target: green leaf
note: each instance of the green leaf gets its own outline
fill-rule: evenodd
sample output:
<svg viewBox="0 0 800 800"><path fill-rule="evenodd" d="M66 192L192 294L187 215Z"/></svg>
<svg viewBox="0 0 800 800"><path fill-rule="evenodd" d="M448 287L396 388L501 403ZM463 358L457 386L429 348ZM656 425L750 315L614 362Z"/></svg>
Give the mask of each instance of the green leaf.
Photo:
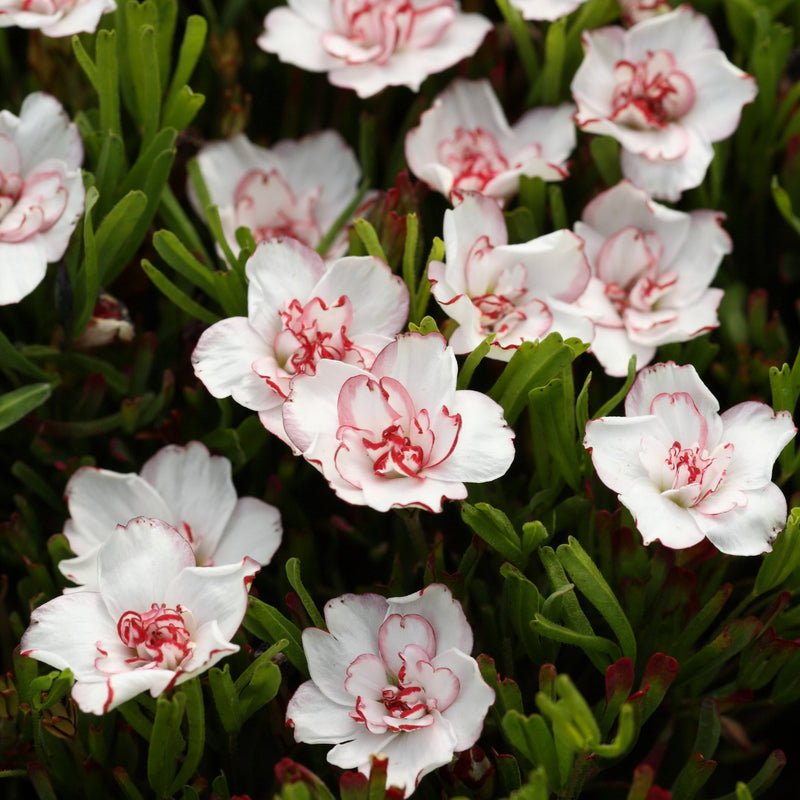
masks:
<svg viewBox="0 0 800 800"><path fill-rule="evenodd" d="M779 185L777 176L773 176L771 184L771 188L773 200L781 215L788 224L800 235L800 219L794 213L791 199L787 191Z"/></svg>
<svg viewBox="0 0 800 800"><path fill-rule="evenodd" d="M24 386L0 396L0 430L6 429L48 400L52 393L53 387L50 383L38 383Z"/></svg>
<svg viewBox="0 0 800 800"><path fill-rule="evenodd" d="M284 650L288 644L288 640L282 639L252 662L236 682L235 686L237 693L242 723L276 697L281 684L282 677L280 668L272 660L276 652Z"/></svg>
<svg viewBox="0 0 800 800"><path fill-rule="evenodd" d="M314 626L323 630L327 629L325 621L304 585L302 581L300 570L300 559L293 557L286 562L286 574L290 584L298 596L304 608L308 614Z"/></svg>
<svg viewBox="0 0 800 800"><path fill-rule="evenodd" d="M169 795L174 795L186 784L198 768L203 756L205 745L205 713L200 679L196 677L182 683L179 690L185 698L185 712L188 736L185 755L181 766L168 791Z"/></svg>
<svg viewBox="0 0 800 800"><path fill-rule="evenodd" d="M705 758L699 753L694 753L678 775L670 790L671 796L683 800L692 800L709 778L716 768L716 762Z"/></svg>
<svg viewBox="0 0 800 800"><path fill-rule="evenodd" d="M466 502L461 503L461 518L470 527L472 531L485 541L503 557L523 569L528 560L529 555L522 552L520 539L509 519L504 512L486 503L478 503L473 506Z"/></svg>
<svg viewBox="0 0 800 800"><path fill-rule="evenodd" d="M77 61L83 70L93 87L97 92L98 85L97 68L93 60L84 47L78 35L72 35L71 42L73 51Z"/></svg>
<svg viewBox="0 0 800 800"><path fill-rule="evenodd" d="M796 507L790 512L785 530L775 540L772 551L764 556L762 563L757 574L753 591L754 595L760 595L778 587L800 566L800 507Z"/></svg>
<svg viewBox="0 0 800 800"><path fill-rule="evenodd" d="M13 370L39 380L40 381L47 381L55 384L60 380L56 374L51 374L37 365L20 352L4 334L0 330L0 362L3 370Z"/></svg>
<svg viewBox="0 0 800 800"><path fill-rule="evenodd" d="M172 106L179 93L189 81L199 59L204 50L208 25L204 16L190 15L187 20L183 39L181 43L177 64L171 80L164 106L164 117L171 115L172 111Z"/></svg>
<svg viewBox="0 0 800 800"><path fill-rule="evenodd" d="M184 86L179 90L169 108L164 111L161 123L163 127L170 127L182 131L189 126L205 103L205 95L195 92L189 86Z"/></svg>
<svg viewBox="0 0 800 800"><path fill-rule="evenodd" d="M589 657L594 656L604 657L599 668L603 671L613 662L619 659L621 655L619 647L612 641L596 635L579 633L570 628L552 622L540 614L536 614L531 624L539 634L560 642L580 647Z"/></svg>
<svg viewBox="0 0 800 800"><path fill-rule="evenodd" d="M214 667L208 671L208 679L215 705L224 729L230 735L236 735L244 721L239 705L238 695L231 677L229 664L225 664L222 669Z"/></svg>
<svg viewBox="0 0 800 800"><path fill-rule="evenodd" d="M600 571L576 539L570 536L566 545L559 546L556 552L558 558L575 584L608 623L620 644L623 654L635 663L637 650L635 634L619 602Z"/></svg>
<svg viewBox="0 0 800 800"><path fill-rule="evenodd" d="M187 697L182 693L177 693L170 698L164 695L159 696L156 703L156 713L148 750L147 767L147 776L149 784L158 797L164 797L169 794L168 790L176 774L178 761L184 753L185 743L180 731Z"/></svg>
<svg viewBox="0 0 800 800"><path fill-rule="evenodd" d="M601 732L597 721L589 705L567 675L559 675L556 679L556 690L560 699L562 700L574 723L580 731L588 747L594 747L601 742Z"/></svg>
<svg viewBox="0 0 800 800"><path fill-rule="evenodd" d="M115 262L120 251L131 239L136 231L139 221L147 208L147 197L141 190L132 190L125 195L118 202L104 217L96 233L97 257L99 274L103 276L114 272L116 267Z"/></svg>
<svg viewBox="0 0 800 800"><path fill-rule="evenodd" d="M475 370L483 359L489 352L491 343L494 339L496 334L492 333L483 340L468 356L458 374L456 390L467 389Z"/></svg>
<svg viewBox="0 0 800 800"><path fill-rule="evenodd" d="M615 394L594 413L593 418L597 418L609 415L627 395L636 377L636 356L631 356L628 365L628 373L625 382L616 394Z"/></svg>
<svg viewBox="0 0 800 800"><path fill-rule="evenodd" d="M354 221L354 229L369 255L378 258L387 264L386 255L381 245L374 227L365 219L359 218Z"/></svg>
<svg viewBox="0 0 800 800"><path fill-rule="evenodd" d="M100 122L100 131L106 135L112 134L121 140L123 135L120 112L119 80L116 38L116 32L112 30L99 30L96 36L95 51L97 70L95 85L99 100Z"/></svg>
<svg viewBox="0 0 800 800"><path fill-rule="evenodd" d="M594 748L596 755L603 758L614 759L621 757L633 747L636 739L636 726L634 710L630 705L623 705L620 711L617 733L613 742L609 744L601 744Z"/></svg>
<svg viewBox="0 0 800 800"><path fill-rule="evenodd" d="M185 294L161 272L146 259L142 259L142 267L145 273L159 290L172 302L179 308L194 317L204 322L212 324L220 320L220 316L206 309Z"/></svg>
<svg viewBox="0 0 800 800"><path fill-rule="evenodd" d="M250 595L248 609L243 622L244 627L253 634L267 641L274 643L282 639L288 640L284 651L286 656L292 664L306 676L308 676L308 668L302 645L301 633L299 629L275 608Z"/></svg>
<svg viewBox="0 0 800 800"><path fill-rule="evenodd" d="M92 186L87 190L85 203L83 233L84 257L78 276L78 284L80 291L75 292L76 300L81 297L81 306L76 305L73 332L75 336L83 331L91 315L97 300L99 284L97 249L91 215L92 210L98 199L98 190Z"/></svg>
<svg viewBox="0 0 800 800"><path fill-rule="evenodd" d="M554 790L560 786L560 775L553 736L542 715L536 714L527 717L520 713L512 710L506 713L502 722L503 733L510 744L532 764L536 767L542 767L546 773L549 785Z"/></svg>
<svg viewBox="0 0 800 800"><path fill-rule="evenodd" d="M609 136L595 136L590 143L590 150L592 158L605 185L609 187L614 186L623 179L620 163L620 145L615 139Z"/></svg>
<svg viewBox="0 0 800 800"><path fill-rule="evenodd" d="M52 707L66 696L72 686L74 678L70 669L51 671L46 675L35 678L31 683L29 688L32 707L38 711L46 710Z"/></svg>
<svg viewBox="0 0 800 800"><path fill-rule="evenodd" d="M561 93L562 74L564 66L567 17L562 17L548 26L545 38L543 66L540 79L542 90L542 104L554 106L562 100ZM556 228L563 227L556 224Z"/></svg>
<svg viewBox="0 0 800 800"><path fill-rule="evenodd" d="M508 594L507 603L507 612L514 630L521 639L528 654L534 662L541 662L545 660L539 638L530 625L534 615L540 611L543 603L542 598L536 586L530 581L513 565L506 563L501 566L500 573L504 579Z"/></svg>
<svg viewBox="0 0 800 800"><path fill-rule="evenodd" d="M200 289L210 297L214 299L216 286L213 273L192 255L175 234L167 230L159 230L153 236L153 244L157 252L170 266Z"/></svg>
<svg viewBox="0 0 800 800"><path fill-rule="evenodd" d="M692 749L692 752L701 754L705 759L710 759L714 756L719 740L721 732L721 725L719 701L712 697L705 697L701 704L698 722L698 729Z"/></svg>
<svg viewBox="0 0 800 800"><path fill-rule="evenodd" d="M541 341L526 341L521 344L505 367L500 377L489 392L489 396L502 406L508 423L512 426L527 404L529 392L538 386L542 386L555 377L589 346L576 339L563 340L560 334L554 332Z"/></svg>

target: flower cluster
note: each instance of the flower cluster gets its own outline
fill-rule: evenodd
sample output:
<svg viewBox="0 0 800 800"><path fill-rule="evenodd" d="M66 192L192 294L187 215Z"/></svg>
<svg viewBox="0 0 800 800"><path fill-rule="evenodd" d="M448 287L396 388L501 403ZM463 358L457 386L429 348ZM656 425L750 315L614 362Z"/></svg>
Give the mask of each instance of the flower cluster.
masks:
<svg viewBox="0 0 800 800"><path fill-rule="evenodd" d="M0 7L0 27L18 26L22 28L39 29L46 35L52 37L65 37L84 32L95 32L101 18L105 13L116 10L116 0L5 0Z"/></svg>

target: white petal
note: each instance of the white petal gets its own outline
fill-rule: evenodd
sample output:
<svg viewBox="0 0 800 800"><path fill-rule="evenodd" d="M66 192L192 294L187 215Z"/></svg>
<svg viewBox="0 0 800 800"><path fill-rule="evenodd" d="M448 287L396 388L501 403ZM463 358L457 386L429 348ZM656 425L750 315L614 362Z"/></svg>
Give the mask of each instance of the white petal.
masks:
<svg viewBox="0 0 800 800"><path fill-rule="evenodd" d="M752 401L738 404L721 414L724 430L721 439L734 445L734 455L728 466L725 482L742 489L758 489L770 482L774 464L782 449L795 437L796 429L788 411L776 413L766 404Z"/></svg>
<svg viewBox="0 0 800 800"><path fill-rule="evenodd" d="M154 517L173 525L179 522L174 512L151 484L135 473L124 474L92 467L82 467L77 470L66 484L65 496L73 524L64 527L64 532L74 552L80 555L88 549L93 549L115 534L117 525L124 525L135 517Z"/></svg>
<svg viewBox="0 0 800 800"><path fill-rule="evenodd" d="M708 420L716 415L719 409L719 402L701 380L692 365L678 366L672 362L656 364L641 371L625 399L625 412L628 417L651 414L652 399L661 394L686 393L692 397L695 405L702 416Z"/></svg>
<svg viewBox="0 0 800 800"><path fill-rule="evenodd" d="M313 681L306 681L297 689L287 705L286 714L286 724L294 728L295 741L313 744L337 744L353 737L364 726L350 718L350 713L355 707L354 697L347 696L351 702L348 706L337 703L322 693Z"/></svg>
<svg viewBox="0 0 800 800"><path fill-rule="evenodd" d="M159 520L140 517L130 521L124 528L119 529L101 547L98 553L98 582L101 593L112 618L117 620L127 611L145 612L154 604L164 603L169 583L186 567L194 567L196 562L193 550L187 541L173 528Z"/></svg>
<svg viewBox="0 0 800 800"><path fill-rule="evenodd" d="M241 563L210 567L200 567L192 566L185 568L174 577L164 591L164 601L168 607L174 608L179 604L191 612L198 627L215 620L223 637L230 640L238 629L247 609L249 585L260 566L250 558L244 558Z"/></svg>
<svg viewBox="0 0 800 800"><path fill-rule="evenodd" d="M204 331L200 338L191 358L195 373L214 397L221 398L230 396L241 405L252 410L262 410L280 404L280 398L252 368L253 362L270 354L270 347L264 339L244 317L233 317L219 321Z"/></svg>
<svg viewBox="0 0 800 800"><path fill-rule="evenodd" d="M329 304L346 295L353 305L353 318L345 334L358 343L359 334L378 334L392 338L405 326L408 317L409 293L405 282L399 277L392 274L388 265L374 257L348 257L334 261L311 292Z"/></svg>
<svg viewBox="0 0 800 800"><path fill-rule="evenodd" d="M349 741L342 742L328 752L327 760L330 764L345 769L356 769L369 776L370 760L371 755L385 754L387 745L395 738L404 734L388 733L378 735L370 733L362 724L353 734Z"/></svg>
<svg viewBox="0 0 800 800"><path fill-rule="evenodd" d="M32 611L30 625L23 635L20 646L22 654L35 658L57 669L71 669L77 680L91 679L98 674L94 663L101 654L97 648L97 643L119 641L115 620L110 616L101 596L95 592L79 592L58 596Z"/></svg>
<svg viewBox="0 0 800 800"><path fill-rule="evenodd" d="M210 555L214 565L239 563L246 555L263 566L269 563L280 545L282 536L282 526L280 513L277 508L255 497L243 497L238 499L216 548Z"/></svg>
<svg viewBox="0 0 800 800"><path fill-rule="evenodd" d="M87 0L87 2L77 3L66 11L58 21L42 26L42 33L50 37L63 37L85 32L92 33L97 29L100 19L105 13L116 9L116 3L112 0Z"/></svg>
<svg viewBox="0 0 800 800"><path fill-rule="evenodd" d="M782 492L775 484L770 483L756 491L746 492L747 504L722 514L716 515L695 514L695 520L705 535L721 552L733 555L755 555L770 551L773 541L786 524L787 512L786 500Z"/></svg>
<svg viewBox="0 0 800 800"><path fill-rule="evenodd" d="M461 650L451 649L440 653L433 661L433 666L438 669L444 667L449 668L458 679L460 686L458 697L442 714L445 719L449 721L456 736L455 750L459 752L470 748L480 736L486 715L495 699L495 693L486 683L481 675L477 661Z"/></svg>
<svg viewBox="0 0 800 800"><path fill-rule="evenodd" d="M454 648L468 655L472 651L473 641L473 633L460 602L453 597L449 589L441 584L431 584L424 589L405 596L388 598L386 615L397 614L405 615L416 614L427 620L435 631L437 652L441 653Z"/></svg>
<svg viewBox="0 0 800 800"><path fill-rule="evenodd" d="M702 51L718 48L718 40L708 17L695 11L687 4L668 13L648 19L634 26L627 32L626 43L626 54L630 60L641 60L646 58L649 53L667 49L675 58L679 66L684 58L693 56Z"/></svg>
<svg viewBox="0 0 800 800"><path fill-rule="evenodd" d="M704 533L698 525L695 516L690 511L665 498L661 494L648 478L643 478L628 486L619 496L620 501L633 513L636 526L640 532L646 545L658 540L665 546L676 549L688 548L702 541Z"/></svg>
<svg viewBox="0 0 800 800"><path fill-rule="evenodd" d="M497 479L506 473L514 459L514 432L507 424L504 418L502 407L482 393L469 390L459 390L455 395L454 403L448 409L451 414L461 415L461 426L455 448L446 459L425 473L436 479L480 483Z"/></svg>
<svg viewBox="0 0 800 800"><path fill-rule="evenodd" d="M212 456L203 443L192 441L185 446L169 445L160 450L145 463L141 471L141 476L156 489L169 505L175 519L188 528L187 533L196 550L210 554L214 551L237 501L237 496L231 475L231 463L226 457Z"/></svg>
<svg viewBox="0 0 800 800"><path fill-rule="evenodd" d="M21 155L23 173L27 175L45 158L62 160L69 169L80 167L83 159L83 146L77 126L71 122L62 106L53 96L40 92L36 92L27 96L23 102L20 112L20 122L15 139Z"/></svg>
<svg viewBox="0 0 800 800"><path fill-rule="evenodd" d="M30 239L16 243L0 242L0 306L18 302L32 292L45 277L47 268L46 244L40 234Z"/></svg>
<svg viewBox="0 0 800 800"><path fill-rule="evenodd" d="M623 174L636 185L643 189L654 198L677 201L683 191L697 186L702 182L713 156L713 149L710 143L699 135L694 128L685 128L688 138L686 151L681 157L670 160L664 159L651 160L644 155L637 155L624 148L621 153L621 165Z"/></svg>
<svg viewBox="0 0 800 800"><path fill-rule="evenodd" d="M601 481L612 490L618 493L625 491L632 482L647 476L639 456L642 439L646 436L658 439L660 427L655 417L651 416L640 417L607 417L591 420L587 424L583 445L590 451L594 467Z"/></svg>
<svg viewBox="0 0 800 800"><path fill-rule="evenodd" d="M153 668L148 669L140 668L125 672L115 673L103 681L77 682L72 688L72 697L85 713L104 714L139 694L149 690L152 696L157 696L167 689L176 676L172 670Z"/></svg>
<svg viewBox="0 0 800 800"><path fill-rule="evenodd" d="M312 24L289 8L280 7L271 10L265 19L265 30L256 41L261 49L275 54L283 61L313 72L327 71L339 65L339 60L329 55L322 47L320 41L322 30Z"/></svg>
<svg viewBox="0 0 800 800"><path fill-rule="evenodd" d="M222 632L216 619L212 619L199 626L192 634L193 648L191 658L182 664L176 681L176 685L185 681L196 675L209 669L222 659L240 650L239 646L229 641L232 635L226 635Z"/></svg>

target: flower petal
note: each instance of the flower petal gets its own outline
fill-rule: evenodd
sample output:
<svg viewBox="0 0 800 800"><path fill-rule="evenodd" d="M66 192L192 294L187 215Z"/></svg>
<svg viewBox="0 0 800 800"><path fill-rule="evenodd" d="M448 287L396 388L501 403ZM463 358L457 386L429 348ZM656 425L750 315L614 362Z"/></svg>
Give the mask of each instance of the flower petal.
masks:
<svg viewBox="0 0 800 800"><path fill-rule="evenodd" d="M243 497L238 499L216 548L210 555L213 564L218 565L240 562L246 555L263 566L269 563L280 545L282 537L282 525L280 513L277 508L257 498L251 497Z"/></svg>

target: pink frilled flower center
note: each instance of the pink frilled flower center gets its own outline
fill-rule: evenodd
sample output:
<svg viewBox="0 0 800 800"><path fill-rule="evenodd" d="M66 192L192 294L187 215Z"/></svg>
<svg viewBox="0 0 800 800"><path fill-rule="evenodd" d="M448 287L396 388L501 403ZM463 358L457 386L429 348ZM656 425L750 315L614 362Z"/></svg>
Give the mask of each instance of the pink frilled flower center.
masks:
<svg viewBox="0 0 800 800"><path fill-rule="evenodd" d="M502 344L504 339L507 346L518 346L519 341L513 333L521 323L527 322L528 335L534 337L546 333L552 325L552 315L547 305L539 299L528 297L527 280L527 268L521 263L499 269L493 266L492 249L487 236L482 236L473 244L467 257L465 272L467 291L473 305L480 313L478 324L480 332L484 337L494 332L497 336L495 344Z"/></svg>
<svg viewBox="0 0 800 800"><path fill-rule="evenodd" d="M175 608L168 608L163 604L153 604L150 610L143 614L133 611L127 611L120 618L117 624L117 632L123 644L136 652L136 656L129 663L142 662L150 663L159 668L174 670L190 655L194 646L186 623L191 621L191 614L179 605Z"/></svg>
<svg viewBox="0 0 800 800"><path fill-rule="evenodd" d="M435 44L456 16L454 0L378 0L331 0L331 9L335 30L323 33L321 37L322 46L329 55L342 59L349 64L374 63L381 65L386 64L395 52L410 49L420 49Z"/></svg>
<svg viewBox="0 0 800 800"><path fill-rule="evenodd" d="M356 376L345 382L339 395L338 406L340 426L336 436L340 443L334 460L341 477L359 489L370 474L384 479L405 478L422 478L422 472L436 466L449 456L456 444L461 425L460 414L450 415L445 406L437 410L415 409L412 399L403 385L394 379L386 377L376 380L367 376Z"/></svg>
<svg viewBox="0 0 800 800"><path fill-rule="evenodd" d="M597 255L597 276L605 285L604 293L616 312L626 323L628 328L627 312L649 312L658 307L658 301L673 289L678 279L677 273L669 271L659 272L663 255L663 244L657 234L632 227L626 227L606 240ZM599 320L600 325L620 326L619 320Z"/></svg>
<svg viewBox="0 0 800 800"><path fill-rule="evenodd" d="M722 488L729 464L734 455L734 446L730 443L722 443L708 450L708 423L698 411L689 393L657 394L651 405L651 413L660 417L674 415L675 406L683 419L682 426L686 435L683 441L675 440L668 444L645 436L642 442L641 458L655 484L661 491L663 495L684 508L698 507L698 511L706 513L719 513L747 501L737 495L721 499L714 495ZM721 502L724 507L717 507Z"/></svg>
<svg viewBox="0 0 800 800"><path fill-rule="evenodd" d="M254 169L246 173L234 191L235 223L237 227L243 226L248 227L257 243L281 237L291 237L314 248L321 241L322 233L315 219L314 208L319 191L308 192L298 197L277 170L265 171Z"/></svg>
<svg viewBox="0 0 800 800"><path fill-rule="evenodd" d="M0 134L0 242L13 243L23 242L38 233L45 233L60 219L67 205L68 193L64 184L64 175L56 162L51 162L40 171L23 178L21 172L21 157L15 144L6 136Z"/></svg>
<svg viewBox="0 0 800 800"><path fill-rule="evenodd" d="M435 720L435 713L446 711L460 694L460 681L449 668L432 666L437 653L436 636L429 622L421 616L392 614L380 627L378 637L380 654L362 654L348 666L344 689L355 698L355 710L349 713L352 719L365 725L370 733L409 732L432 725Z"/></svg>
<svg viewBox="0 0 800 800"><path fill-rule="evenodd" d="M646 59L636 62L621 60L615 66L614 75L617 83L611 99L612 111L611 119L623 125L638 129L662 129L670 122L681 118L691 109L695 101L695 91L692 81L686 74L675 68L675 59L666 49L654 52L648 52Z"/></svg>
<svg viewBox="0 0 800 800"><path fill-rule="evenodd" d="M481 192L499 174L509 169L509 163L503 154L495 137L489 132L481 128L468 130L458 127L452 138L441 140L438 145L439 157L442 163L454 174L453 189L476 191Z"/></svg>
<svg viewBox="0 0 800 800"><path fill-rule="evenodd" d="M274 339L274 352L280 374L268 374L268 370L261 370L257 361L253 366L256 372L264 377L268 384L283 397L288 397L291 378L296 375L315 375L317 363L323 359L338 360L367 369L376 355L366 348L355 345L347 333L353 317L352 303L347 296L342 296L331 306L316 296L303 305L297 298L287 302L280 314L283 328Z"/></svg>

